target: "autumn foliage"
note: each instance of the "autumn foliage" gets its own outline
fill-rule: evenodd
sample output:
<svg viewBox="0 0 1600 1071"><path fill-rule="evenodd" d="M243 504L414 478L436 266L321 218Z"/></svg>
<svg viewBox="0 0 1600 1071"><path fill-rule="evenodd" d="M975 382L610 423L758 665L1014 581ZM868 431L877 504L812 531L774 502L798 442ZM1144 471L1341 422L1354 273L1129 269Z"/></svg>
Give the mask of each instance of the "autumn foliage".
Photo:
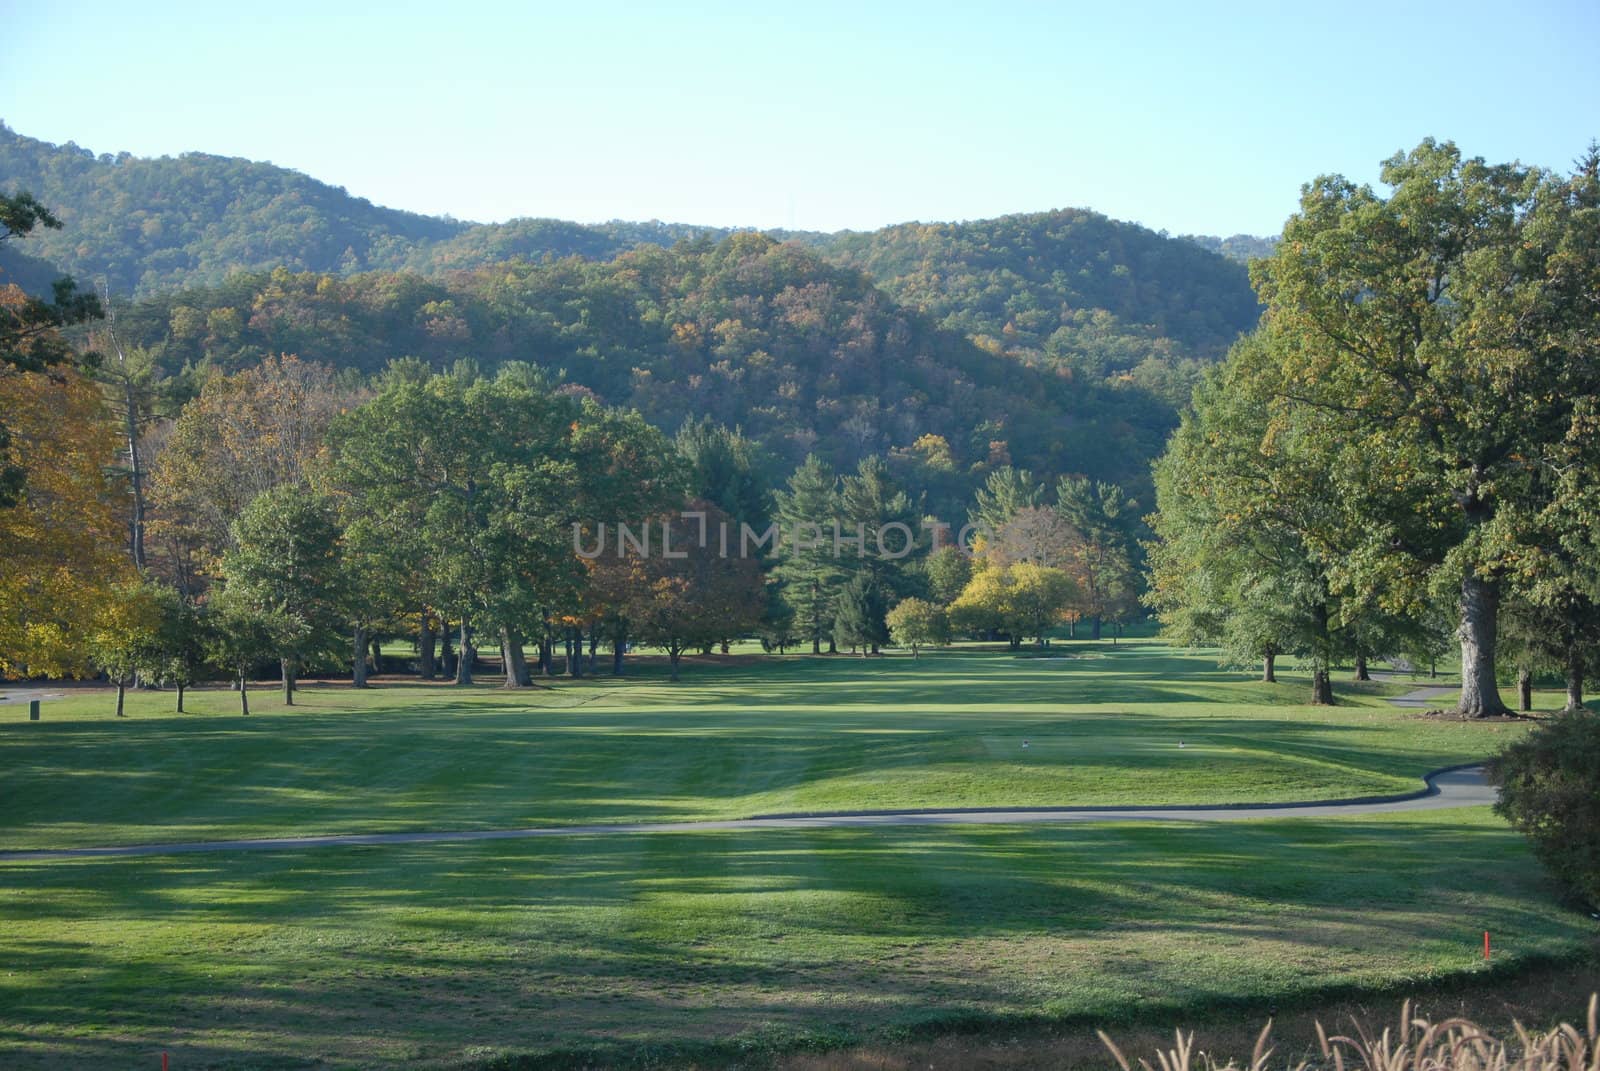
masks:
<svg viewBox="0 0 1600 1071"><path fill-rule="evenodd" d="M11 440L4 448L4 463L23 472L21 500L0 512L0 672L75 676L88 670L84 644L105 609L104 595L111 583L132 573L115 487L106 472L117 456L117 440L97 387L73 372L43 373L0 372L0 411L5 413Z"/></svg>

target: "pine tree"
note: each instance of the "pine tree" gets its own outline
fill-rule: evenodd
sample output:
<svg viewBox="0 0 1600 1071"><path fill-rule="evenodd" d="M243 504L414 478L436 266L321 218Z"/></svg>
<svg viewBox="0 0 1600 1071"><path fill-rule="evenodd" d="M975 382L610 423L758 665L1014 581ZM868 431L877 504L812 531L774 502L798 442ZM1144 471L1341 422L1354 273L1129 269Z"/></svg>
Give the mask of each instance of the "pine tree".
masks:
<svg viewBox="0 0 1600 1071"><path fill-rule="evenodd" d="M787 490L776 495L783 544L776 574L780 582L782 598L794 614L796 631L810 640L813 654L820 653L822 640L833 629L833 603L839 587L846 575L834 553L831 526L839 512L838 480L831 468L813 454L790 477Z"/></svg>

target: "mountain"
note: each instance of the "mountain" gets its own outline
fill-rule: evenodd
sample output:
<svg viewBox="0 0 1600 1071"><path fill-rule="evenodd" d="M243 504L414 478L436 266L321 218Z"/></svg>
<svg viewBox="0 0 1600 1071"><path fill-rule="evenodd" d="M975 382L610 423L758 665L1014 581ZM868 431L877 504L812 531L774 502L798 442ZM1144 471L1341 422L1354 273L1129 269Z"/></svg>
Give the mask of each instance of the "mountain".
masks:
<svg viewBox="0 0 1600 1071"><path fill-rule="evenodd" d="M867 233L834 236L819 248L833 261L864 270L900 301L930 313L943 327L968 335L993 352L1105 372L1125 370L1153 351L1168 357L1215 358L1256 321L1259 311L1242 265L1192 244L1086 210L1062 210L967 223L905 224Z"/></svg>
<svg viewBox="0 0 1600 1071"><path fill-rule="evenodd" d="M155 159L95 153L70 143L60 146L22 136L0 122L0 189L30 191L63 219L64 230L36 233L25 252L93 285L104 279L116 294L143 296L180 287L221 283L234 272L287 269L342 274L375 269L405 269L429 276L504 262L573 256L603 261L640 246L727 238L732 229L654 222L586 225L551 219L520 219L500 224L472 224L383 208L297 172L264 163L198 153ZM865 270L891 295L997 351L1054 359L1086 349L1145 351L1165 339L1176 345L1168 355L1214 357L1255 320L1256 306L1239 260L1260 251L1265 239L1177 239L1084 210L1065 210L958 224L906 224L864 233L772 232L805 245L834 263ZM1109 370L1130 366L1125 353L1100 362Z"/></svg>
<svg viewBox="0 0 1600 1071"><path fill-rule="evenodd" d="M1241 234L1237 234L1226 238L1201 235L1185 235L1182 239L1197 244L1206 249L1246 264L1251 260L1272 255L1278 243L1277 236L1263 237Z"/></svg>
<svg viewBox="0 0 1600 1071"><path fill-rule="evenodd" d="M586 225L550 219L521 219L502 224L474 224L384 208L298 172L268 164L195 152L156 159L95 153L72 143L57 145L22 136L0 121L0 189L30 191L64 222L61 231L39 231L28 241L27 264L15 250L0 265L9 280L36 290L45 263L97 288L104 280L114 293L139 297L186 286L218 284L234 273L276 269L344 274L373 269L408 269L431 275L509 260L570 256L604 260L642 244L668 245L701 235L720 240L732 230L656 222Z"/></svg>
<svg viewBox="0 0 1600 1071"><path fill-rule="evenodd" d="M63 222L62 230L38 231L27 241L27 254L49 261L90 288L106 281L114 293L143 295L186 285L220 282L233 272L285 266L295 270L348 271L401 259L418 243L450 237L466 230L467 224L379 207L294 171L265 163L198 153L152 159L95 153L71 143L59 146L22 136L0 123L0 189L30 191Z"/></svg>
<svg viewBox="0 0 1600 1071"><path fill-rule="evenodd" d="M957 490L1012 461L1047 475L1081 473L1141 486L1196 378L1259 314L1234 238L1212 249L1084 210L1065 210L962 223L898 225L871 232L748 232L656 222L585 225L548 218L475 225L387 209L285 168L198 153L158 159L102 155L23 137L0 124L0 189L31 191L66 224L4 249L6 280L40 286L53 266L135 300L119 314L118 328L175 372L187 365L236 368L270 354L293 353L360 375L378 373L394 358L414 357L434 368L525 360L564 374L570 388L633 407L669 430L700 413L746 428L785 466L816 450L844 468L868 453L883 452L925 486Z"/></svg>
<svg viewBox="0 0 1600 1071"><path fill-rule="evenodd" d="M520 261L431 279L409 272L367 272L344 277L284 270L236 275L223 285L163 293L136 303L118 316L126 341L155 350L169 370L205 362L233 369L282 352L366 374L380 373L393 358L412 357L435 369L473 360L486 369L514 359L536 363L608 403L636 408L656 424L673 431L691 416L708 415L761 440L783 473L814 450L843 468L872 453L890 454L918 472L919 486L968 483L996 465L1017 461L1047 474L1081 472L1138 483L1173 423L1174 410L1142 391L1074 381L1071 375L999 357L897 302L858 271L833 265L801 246L747 231L721 240L640 246L609 260Z"/></svg>

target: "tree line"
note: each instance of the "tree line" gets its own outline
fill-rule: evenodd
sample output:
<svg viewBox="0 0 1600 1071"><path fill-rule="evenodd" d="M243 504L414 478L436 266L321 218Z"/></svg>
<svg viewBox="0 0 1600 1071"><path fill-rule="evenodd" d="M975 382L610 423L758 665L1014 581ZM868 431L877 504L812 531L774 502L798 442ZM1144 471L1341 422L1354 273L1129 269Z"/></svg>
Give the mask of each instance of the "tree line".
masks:
<svg viewBox="0 0 1600 1071"><path fill-rule="evenodd" d="M971 522L984 531L970 554L952 543L967 514L930 524L925 489L904 487L886 457L872 453L844 472L811 454L782 481L771 481L772 459L757 440L704 416L667 435L636 411L608 406L526 362L502 362L491 374L469 359L438 373L417 359L394 359L378 376L358 380L295 357L274 357L235 373L165 379L147 350L126 345L114 318L95 328L93 356L54 347L47 365L0 375L0 390L17 424L18 502L3 513L0 543L17 603L0 638L0 670L13 674L106 674L122 692L135 679L174 687L179 709L191 684L221 674L233 680L247 713L249 682L274 662L288 704L303 673L341 671L363 687L387 639L414 643L416 675L472 684L482 650L494 650L506 687L527 686L535 675L595 673L602 645L616 674L635 644L663 650L675 678L683 655L757 635L768 649L871 653L894 641L915 650L957 634L1038 643L1061 622L1122 623L1136 608L1138 511L1119 486L1070 477L1047 483L1007 464L992 469L971 504ZM705 534L728 530L816 530L815 538L732 555ZM659 529L662 554L587 553L619 521ZM918 446L936 464L953 465L949 445L929 434ZM863 532L905 531L893 549L863 541Z"/></svg>
<svg viewBox="0 0 1600 1071"><path fill-rule="evenodd" d="M1556 671L1566 680L1568 708L1579 707L1600 646L1600 359L1600 152L1592 147L1569 174L1464 157L1453 144L1429 141L1384 163L1385 194L1336 175L1310 182L1272 255L1254 262L1250 273L1267 311L1262 322L1201 384L1157 468L1150 602L1174 637L1221 645L1236 658L1260 658L1269 679L1278 654L1311 659L1314 702L1332 702L1327 668L1337 657L1434 659L1455 639L1461 656L1460 713L1477 717L1507 714L1497 683L1514 675L1526 710L1535 672Z"/></svg>

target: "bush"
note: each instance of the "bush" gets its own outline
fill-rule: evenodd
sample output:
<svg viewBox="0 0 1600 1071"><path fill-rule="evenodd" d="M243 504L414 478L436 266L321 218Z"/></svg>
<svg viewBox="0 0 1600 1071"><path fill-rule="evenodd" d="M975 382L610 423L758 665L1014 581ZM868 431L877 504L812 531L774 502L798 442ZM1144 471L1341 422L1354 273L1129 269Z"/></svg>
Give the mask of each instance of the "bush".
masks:
<svg viewBox="0 0 1600 1071"><path fill-rule="evenodd" d="M1490 767L1490 779L1500 787L1500 799L1493 809L1529 838L1537 856L1562 883L1592 906L1600 903L1600 715L1587 709L1558 715L1503 750Z"/></svg>

